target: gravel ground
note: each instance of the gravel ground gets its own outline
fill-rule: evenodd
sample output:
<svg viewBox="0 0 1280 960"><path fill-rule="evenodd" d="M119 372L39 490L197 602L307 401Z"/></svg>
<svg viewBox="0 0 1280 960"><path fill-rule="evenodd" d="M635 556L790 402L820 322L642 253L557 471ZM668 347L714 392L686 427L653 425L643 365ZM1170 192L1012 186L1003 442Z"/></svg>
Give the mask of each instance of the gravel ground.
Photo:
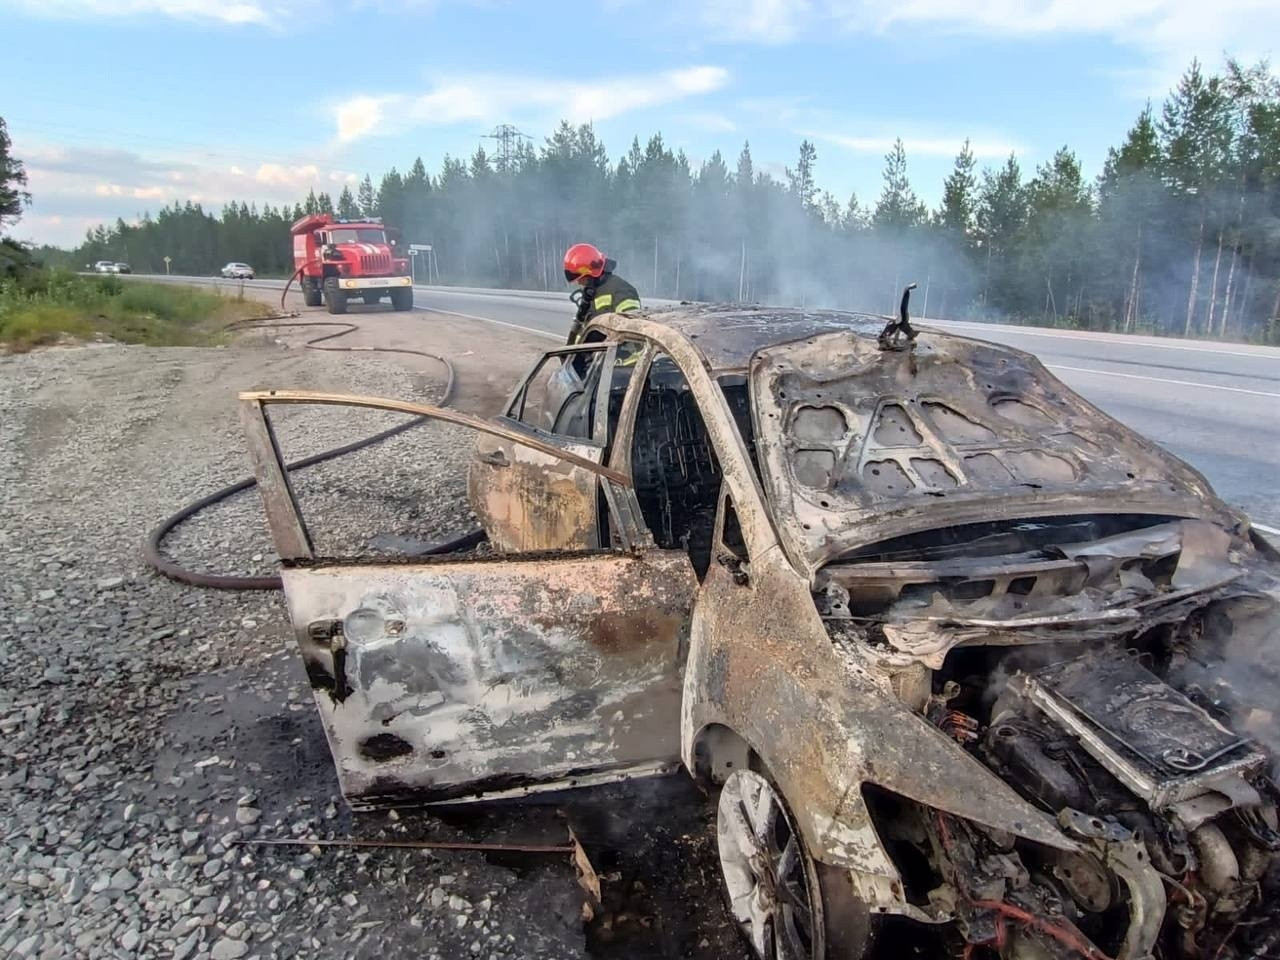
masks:
<svg viewBox="0 0 1280 960"><path fill-rule="evenodd" d="M247 468L233 402L236 389L289 386L428 400L439 395L439 375L368 355L336 355L289 349L259 337L255 343L215 349L85 346L0 358L0 554L5 570L0 601L0 955L22 957L332 957L427 958L744 956L718 902L707 807L684 778L470 810L351 815L341 800L311 696L291 645L279 594L202 591L165 580L142 566L138 547L147 529L186 502L241 477ZM475 525L462 496L469 439L435 424L300 475L299 495L321 549L378 548L388 530L425 542L455 535ZM562 858L243 845L253 837L347 837L564 842L566 821L577 831L605 881L605 906L584 930L575 874ZM171 537L167 550L192 566L228 573L269 572L274 561L256 497L251 491L210 511ZM278 418L287 455L300 456L383 428L397 416L298 408Z"/></svg>

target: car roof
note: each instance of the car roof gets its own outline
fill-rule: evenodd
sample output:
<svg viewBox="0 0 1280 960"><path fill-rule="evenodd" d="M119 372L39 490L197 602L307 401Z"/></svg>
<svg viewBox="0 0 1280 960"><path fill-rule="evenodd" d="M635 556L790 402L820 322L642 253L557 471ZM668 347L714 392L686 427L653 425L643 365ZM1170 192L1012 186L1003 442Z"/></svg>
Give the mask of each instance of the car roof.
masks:
<svg viewBox="0 0 1280 960"><path fill-rule="evenodd" d="M716 373L745 370L753 354L766 347L835 332L846 332L874 341L888 320L885 316L843 311L737 305L682 304L675 307L644 311L643 321L663 326L686 338L703 357L709 369Z"/></svg>

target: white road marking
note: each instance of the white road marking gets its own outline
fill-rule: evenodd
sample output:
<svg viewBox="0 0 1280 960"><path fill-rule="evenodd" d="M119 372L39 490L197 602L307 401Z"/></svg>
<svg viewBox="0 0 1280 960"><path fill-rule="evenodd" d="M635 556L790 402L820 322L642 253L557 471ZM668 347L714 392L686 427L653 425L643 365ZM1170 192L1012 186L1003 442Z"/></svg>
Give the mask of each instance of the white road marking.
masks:
<svg viewBox="0 0 1280 960"><path fill-rule="evenodd" d="M1280 393L1267 392L1227 386L1190 381L1155 377L1054 364L1045 364L1049 369L1062 370L1122 378L1184 386L1189 386L1265 397L1280 398Z"/></svg>
<svg viewBox="0 0 1280 960"><path fill-rule="evenodd" d="M1102 343L1122 346L1153 347L1162 349L1190 351L1214 355L1230 356L1266 360L1280 359L1280 355L1268 352L1248 352L1215 348L1212 342L1203 345L1172 342L1168 343L1156 342L1152 338L1139 339L1123 334L1108 336L1090 335L1059 331L1036 330L1004 324L980 324L962 321L937 320L921 318L917 322L924 327L930 324L974 331L1002 331L1016 336L1043 337L1073 341Z"/></svg>
<svg viewBox="0 0 1280 960"><path fill-rule="evenodd" d="M1254 522L1252 525L1253 528L1275 536L1280 536L1280 529Z"/></svg>
<svg viewBox="0 0 1280 960"><path fill-rule="evenodd" d="M421 306L415 303L415 307L428 311L495 324L557 341L563 340L562 336L547 331L511 323L487 317L436 308L431 306Z"/></svg>

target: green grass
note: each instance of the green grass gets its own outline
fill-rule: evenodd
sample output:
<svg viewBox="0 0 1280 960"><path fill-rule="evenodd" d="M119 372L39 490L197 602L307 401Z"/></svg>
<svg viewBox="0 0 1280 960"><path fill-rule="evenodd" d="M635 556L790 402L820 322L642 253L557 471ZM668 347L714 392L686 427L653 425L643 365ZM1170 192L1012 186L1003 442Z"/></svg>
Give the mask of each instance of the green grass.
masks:
<svg viewBox="0 0 1280 960"><path fill-rule="evenodd" d="M110 276L83 276L58 270L31 270L14 279L0 279L0 346L15 353L68 338L84 340L107 338L125 343L164 346L208 345L220 341L220 331L231 320L269 314L270 308L259 302L188 287L138 282Z"/></svg>

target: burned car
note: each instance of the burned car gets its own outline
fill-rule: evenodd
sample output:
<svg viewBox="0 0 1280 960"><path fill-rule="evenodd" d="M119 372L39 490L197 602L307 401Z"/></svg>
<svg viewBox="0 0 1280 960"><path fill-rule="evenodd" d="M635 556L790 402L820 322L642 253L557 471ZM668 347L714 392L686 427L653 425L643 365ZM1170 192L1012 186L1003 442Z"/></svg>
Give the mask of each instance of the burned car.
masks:
<svg viewBox="0 0 1280 960"><path fill-rule="evenodd" d="M1275 554L1194 470L1085 402L1023 351L925 329L907 349L886 349L879 318L832 312L685 307L667 312L598 318L578 345L546 353L495 419L393 401L283 391L242 394L242 412L294 625L345 795L354 807L505 796L685 769L717 796L717 840L729 906L760 957L861 957L889 922L934 925L958 956L1212 958L1261 904L1263 883L1279 844L1271 763L1278 607ZM269 409L279 403L340 403L403 411L473 427L478 437L467 490L491 542L489 554L404 560L316 556L271 428Z"/></svg>

